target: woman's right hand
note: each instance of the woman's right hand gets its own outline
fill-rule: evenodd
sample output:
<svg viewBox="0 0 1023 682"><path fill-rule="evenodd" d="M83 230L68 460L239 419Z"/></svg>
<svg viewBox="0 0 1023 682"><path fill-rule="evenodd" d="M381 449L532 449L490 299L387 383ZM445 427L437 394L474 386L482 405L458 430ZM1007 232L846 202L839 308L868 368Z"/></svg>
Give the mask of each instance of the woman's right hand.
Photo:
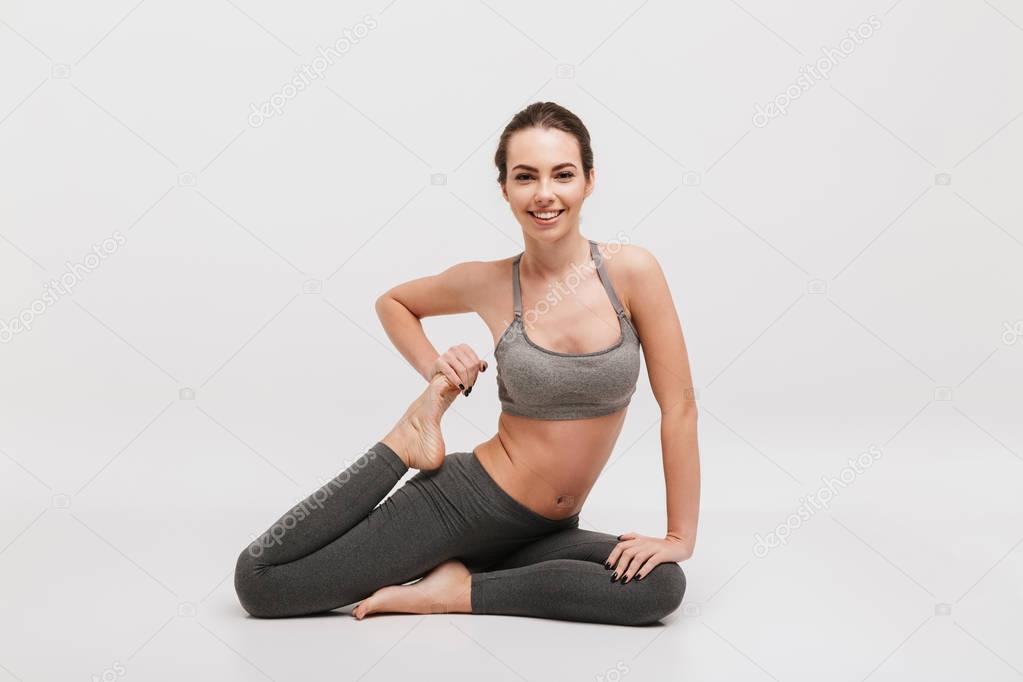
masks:
<svg viewBox="0 0 1023 682"><path fill-rule="evenodd" d="M443 374L453 386L458 386L465 396L469 395L476 381L478 373L486 370L488 363L480 360L471 347L466 344L459 344L450 348L445 352L438 356L431 368L430 375L431 379L439 373Z"/></svg>

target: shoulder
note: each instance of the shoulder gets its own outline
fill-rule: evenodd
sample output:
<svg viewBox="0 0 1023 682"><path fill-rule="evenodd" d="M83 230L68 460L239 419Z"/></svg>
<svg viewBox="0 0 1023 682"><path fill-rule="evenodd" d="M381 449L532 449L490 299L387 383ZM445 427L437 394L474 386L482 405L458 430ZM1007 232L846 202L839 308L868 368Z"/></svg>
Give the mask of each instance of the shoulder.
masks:
<svg viewBox="0 0 1023 682"><path fill-rule="evenodd" d="M480 260L464 261L453 264L444 270L444 274L451 280L465 286L482 286L497 280L505 273L510 273L515 256L511 256L495 260Z"/></svg>
<svg viewBox="0 0 1023 682"><path fill-rule="evenodd" d="M448 271L450 277L457 279L458 285L466 291L468 296L482 303L486 300L498 295L506 288L510 289L512 285L512 264L518 254L494 260L477 260L461 262L450 267Z"/></svg>
<svg viewBox="0 0 1023 682"><path fill-rule="evenodd" d="M637 292L644 292L649 295L666 288L666 281L659 262L652 252L645 247L635 244L615 242L597 245L604 258L605 269L612 281L619 299L631 320L636 312L636 302L641 300Z"/></svg>
<svg viewBox="0 0 1023 682"><path fill-rule="evenodd" d="M467 262L463 264L471 269L475 277L477 283L482 285L488 283L498 284L503 283L506 279L510 286L512 266L518 254L514 254L503 258L491 260L482 260Z"/></svg>
<svg viewBox="0 0 1023 682"><path fill-rule="evenodd" d="M636 244L620 243L597 244L604 258L605 268L612 277L626 287L639 286L661 276L661 267L655 255L645 247Z"/></svg>

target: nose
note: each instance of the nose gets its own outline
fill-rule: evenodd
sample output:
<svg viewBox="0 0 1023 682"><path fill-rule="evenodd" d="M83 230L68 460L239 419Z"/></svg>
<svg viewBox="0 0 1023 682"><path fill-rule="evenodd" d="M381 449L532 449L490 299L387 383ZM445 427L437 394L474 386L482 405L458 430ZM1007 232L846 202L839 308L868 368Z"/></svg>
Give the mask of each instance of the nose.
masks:
<svg viewBox="0 0 1023 682"><path fill-rule="evenodd" d="M548 178L541 178L538 184L535 197L535 203L539 205L544 205L553 202L555 198L553 190L553 181Z"/></svg>

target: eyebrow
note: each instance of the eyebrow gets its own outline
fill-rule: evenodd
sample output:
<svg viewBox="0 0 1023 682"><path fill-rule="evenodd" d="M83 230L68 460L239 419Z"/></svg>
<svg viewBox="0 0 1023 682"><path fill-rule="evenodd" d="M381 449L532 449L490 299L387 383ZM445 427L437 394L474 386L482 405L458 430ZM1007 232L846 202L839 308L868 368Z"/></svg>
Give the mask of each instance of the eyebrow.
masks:
<svg viewBox="0 0 1023 682"><path fill-rule="evenodd" d="M553 167L552 170L556 171L557 170L565 167L569 167L576 168L575 164L570 162L563 162ZM524 164L518 164L511 169L514 170L518 168L522 168L529 171L538 172L537 168Z"/></svg>

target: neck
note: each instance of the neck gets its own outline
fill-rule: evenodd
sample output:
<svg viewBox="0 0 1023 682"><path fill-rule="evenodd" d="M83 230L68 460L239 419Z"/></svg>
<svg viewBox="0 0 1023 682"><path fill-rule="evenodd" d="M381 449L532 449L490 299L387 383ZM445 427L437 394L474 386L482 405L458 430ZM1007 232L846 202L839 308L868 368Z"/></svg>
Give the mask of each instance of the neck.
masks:
<svg viewBox="0 0 1023 682"><path fill-rule="evenodd" d="M544 280L559 279L577 267L585 267L592 262L589 240L576 231L554 242L539 242L526 238L526 247L520 261L520 273L524 270Z"/></svg>

